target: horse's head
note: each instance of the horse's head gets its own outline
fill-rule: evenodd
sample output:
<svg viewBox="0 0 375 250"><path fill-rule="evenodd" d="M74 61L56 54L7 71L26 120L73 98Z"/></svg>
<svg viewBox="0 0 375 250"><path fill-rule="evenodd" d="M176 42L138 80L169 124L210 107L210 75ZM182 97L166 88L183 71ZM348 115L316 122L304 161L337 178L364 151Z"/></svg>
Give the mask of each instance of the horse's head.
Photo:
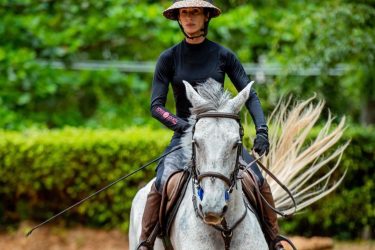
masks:
<svg viewBox="0 0 375 250"><path fill-rule="evenodd" d="M185 145L192 149L187 152L193 160L193 173L197 180L197 188L199 207L205 222L209 224L216 224L220 223L226 212L228 203L230 199L230 194L237 180L237 163L239 155L242 149L242 129L237 115L248 98L251 87L251 83L235 97L231 99L230 94L222 89L221 84L209 78L209 80L197 87L198 93L188 82L184 81L187 97L190 101L192 105L192 112L193 116L191 133L187 133L185 137Z"/></svg>

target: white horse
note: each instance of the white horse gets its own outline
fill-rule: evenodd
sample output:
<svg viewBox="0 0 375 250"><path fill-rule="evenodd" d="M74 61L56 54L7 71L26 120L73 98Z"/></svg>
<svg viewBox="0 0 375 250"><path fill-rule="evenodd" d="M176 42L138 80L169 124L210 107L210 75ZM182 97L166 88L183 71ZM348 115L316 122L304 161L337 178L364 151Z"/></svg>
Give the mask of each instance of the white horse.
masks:
<svg viewBox="0 0 375 250"><path fill-rule="evenodd" d="M197 173L200 177L199 185L190 181L170 231L170 238L173 248L178 250L213 249L224 249L224 239L221 232L217 228L222 227L223 218L228 227L233 229L230 244L230 249L252 249L256 250L269 249L256 216L247 207L245 203L240 180L230 177L236 176L236 167L238 143L241 139L239 123L232 117L210 117L204 116L199 119L199 114L209 112L216 113L237 114L248 99L252 82L235 97L231 99L229 94L223 90L220 84L210 80L209 84L202 84L198 89L197 93L189 83L184 82L187 96L192 104L193 115L191 119L193 130L188 131L183 138L183 150L189 160L194 152ZM141 228L143 211L149 191L154 180L151 180L144 188L140 189L133 200L130 219L129 238L129 249L134 250L138 244ZM287 205L284 197L279 195L279 201L283 201L284 210L290 209L291 201ZM154 249L164 249L161 239L156 239ZM191 198L195 197L199 215L198 217ZM231 189L230 195L227 188ZM233 185L233 189L228 187ZM279 193L284 193L280 189Z"/></svg>

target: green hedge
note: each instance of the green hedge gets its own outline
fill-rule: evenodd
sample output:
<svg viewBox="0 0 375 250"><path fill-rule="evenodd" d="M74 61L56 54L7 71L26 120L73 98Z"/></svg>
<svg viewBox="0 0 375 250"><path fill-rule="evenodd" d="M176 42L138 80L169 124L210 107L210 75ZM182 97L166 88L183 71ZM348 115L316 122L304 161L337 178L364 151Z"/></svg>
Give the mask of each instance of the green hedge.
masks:
<svg viewBox="0 0 375 250"><path fill-rule="evenodd" d="M5 227L26 219L38 221L44 220L116 179L126 174L161 154L172 133L166 130L152 130L148 128L132 128L125 131L119 130L102 130L74 129L18 132L0 131L0 227ZM283 231L290 234L321 235L332 235L342 238L352 238L359 237L364 229L370 232L374 227L375 218L373 204L375 204L374 195L375 129L348 128L342 141L351 139L351 143L345 152L341 165L349 169L343 184L332 194L308 208L302 213L287 221L280 221ZM71 222L100 227L128 229L129 214L132 198L137 189L154 176L154 166L150 166L147 170L136 175L128 180L121 182L60 218L60 222Z"/></svg>
<svg viewBox="0 0 375 250"><path fill-rule="evenodd" d="M113 130L66 129L58 131L32 131L21 133L0 131L0 227L27 219L41 221L46 219L118 178L134 170L160 154L169 141L170 133L163 131L153 131L148 128L133 128L125 131ZM106 191L63 216L64 221L72 221L94 226L117 227L126 230L128 225L128 221L132 198L138 188L152 178L154 174L154 166L149 167L146 171L134 175L131 179L120 182Z"/></svg>

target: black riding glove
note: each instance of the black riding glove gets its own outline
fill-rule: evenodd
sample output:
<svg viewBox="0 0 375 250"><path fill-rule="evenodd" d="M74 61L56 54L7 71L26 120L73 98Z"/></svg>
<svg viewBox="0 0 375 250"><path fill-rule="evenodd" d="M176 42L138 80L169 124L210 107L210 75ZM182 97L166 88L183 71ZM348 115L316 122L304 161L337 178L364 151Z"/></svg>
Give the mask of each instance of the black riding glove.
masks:
<svg viewBox="0 0 375 250"><path fill-rule="evenodd" d="M187 132L191 125L190 126L189 122L186 122L182 125L184 126L180 126L183 128L181 130L183 135L184 134Z"/></svg>
<svg viewBox="0 0 375 250"><path fill-rule="evenodd" d="M256 133L256 137L254 141L254 148L253 146L254 151L260 155L262 155L265 153L267 156L268 154L270 145L268 139L268 129L266 125L264 125L259 128L258 128Z"/></svg>

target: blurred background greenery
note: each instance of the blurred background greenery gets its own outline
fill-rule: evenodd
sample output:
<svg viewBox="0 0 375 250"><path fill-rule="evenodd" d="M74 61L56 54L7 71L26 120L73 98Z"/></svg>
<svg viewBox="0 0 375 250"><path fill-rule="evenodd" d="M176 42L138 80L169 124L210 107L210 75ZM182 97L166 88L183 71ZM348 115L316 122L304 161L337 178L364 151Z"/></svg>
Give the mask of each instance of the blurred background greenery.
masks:
<svg viewBox="0 0 375 250"><path fill-rule="evenodd" d="M162 151L172 133L150 117L149 104L153 65L162 51L183 39L177 23L165 19L161 13L172 1L134 0L83 0L79 1L67 0L0 0L0 159L0 228L6 228L26 219L42 220L106 183L119 177ZM373 237L375 221L374 194L375 128L375 0L332 0L316 1L294 0L216 0L215 4L223 10L221 17L211 20L208 38L233 50L244 64L251 78L257 81L256 89L268 115L281 97L291 94L301 100L315 94L326 101L327 110L339 117L346 116L348 120L346 139L352 139L352 143L343 158L343 166L349 167L347 178L336 193L313 206L305 213L281 224L285 232L309 235L326 235L346 239ZM76 221L94 226L127 228L130 200L142 179L149 179L153 174L151 168L144 176L118 187L117 192L111 191L82 207L72 214ZM168 98L168 107L173 111L173 95ZM229 80L225 87L233 90ZM160 133L163 140L154 135ZM144 156L134 157L142 152Z"/></svg>

